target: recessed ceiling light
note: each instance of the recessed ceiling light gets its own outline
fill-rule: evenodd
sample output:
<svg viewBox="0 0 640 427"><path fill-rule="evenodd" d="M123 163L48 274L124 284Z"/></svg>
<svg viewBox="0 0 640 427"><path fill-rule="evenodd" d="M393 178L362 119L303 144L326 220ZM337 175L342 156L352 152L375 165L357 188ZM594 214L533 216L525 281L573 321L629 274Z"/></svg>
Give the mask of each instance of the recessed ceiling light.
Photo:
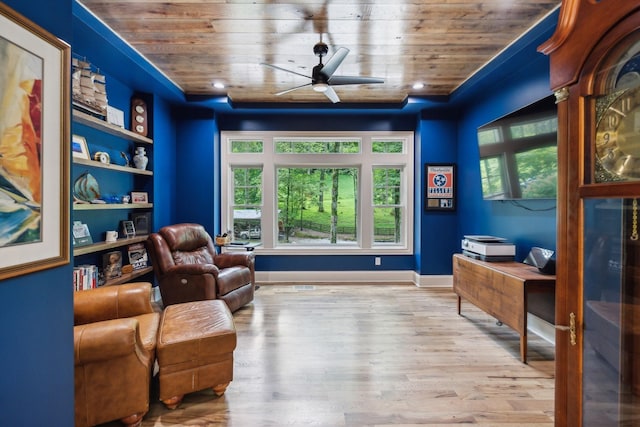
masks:
<svg viewBox="0 0 640 427"><path fill-rule="evenodd" d="M216 88L219 89L224 89L225 87L226 86L222 83L220 82L216 82L212 85Z"/></svg>
<svg viewBox="0 0 640 427"><path fill-rule="evenodd" d="M416 82L418 83L414 83L412 87L414 88L412 89L420 89L424 88L424 84L420 82Z"/></svg>

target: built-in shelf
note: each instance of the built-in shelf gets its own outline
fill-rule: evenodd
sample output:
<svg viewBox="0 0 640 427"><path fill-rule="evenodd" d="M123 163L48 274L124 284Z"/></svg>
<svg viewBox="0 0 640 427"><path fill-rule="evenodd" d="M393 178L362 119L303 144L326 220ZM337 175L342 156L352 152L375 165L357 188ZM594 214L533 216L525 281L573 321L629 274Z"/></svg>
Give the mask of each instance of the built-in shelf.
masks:
<svg viewBox="0 0 640 427"><path fill-rule="evenodd" d="M131 167L124 166L112 164L105 164L97 161L79 158L74 158L72 163L76 164L105 169L135 174L153 176L153 171L139 169Z"/></svg>
<svg viewBox="0 0 640 427"><path fill-rule="evenodd" d="M108 280L103 286L107 286L118 285L129 282L136 278L144 275L153 271L153 267L148 267L137 270L135 270L131 273L123 274L120 277Z"/></svg>
<svg viewBox="0 0 640 427"><path fill-rule="evenodd" d="M124 141L127 141L127 145L138 144L149 146L153 144L153 140L74 108L73 113L73 122L88 128L94 129L100 133L113 136L117 141L112 142L110 137L100 141L110 148L121 147ZM153 203L84 203L76 200L73 205L74 216L87 217L88 223L92 220L99 221L100 219L123 220L129 210L148 210L153 209ZM73 248L73 257L86 256L87 259L73 261L78 263L87 262L100 265L101 253L113 250L127 251L127 246L134 244L144 244L148 237L145 233L134 237L117 239L114 243L103 241ZM129 174L136 176L135 180L142 180L147 184L152 181L153 171L134 167L96 161L90 158L73 157L74 172L80 172L85 166L103 170ZM110 279L101 286L113 286L133 281L152 272L152 265L123 274L119 277ZM79 211L91 211L83 215L76 213ZM98 233L104 233L104 230L93 230ZM123 184L118 181L116 185ZM117 179L116 175L112 176Z"/></svg>
<svg viewBox="0 0 640 427"><path fill-rule="evenodd" d="M92 116L76 109L73 109L73 120L78 123L100 130L111 135L123 138L135 142L149 144L153 144L153 140L123 128L111 124L105 121Z"/></svg>
<svg viewBox="0 0 640 427"><path fill-rule="evenodd" d="M106 210L129 209L149 209L153 208L153 203L130 203L126 204L118 203L113 204L101 203L74 203L73 210L79 211L80 210Z"/></svg>
<svg viewBox="0 0 640 427"><path fill-rule="evenodd" d="M114 242L106 242L104 241L83 246L75 247L73 250L73 255L76 256L88 254L102 251L125 246L132 244L146 241L148 236L146 235L141 235L133 237L119 239Z"/></svg>

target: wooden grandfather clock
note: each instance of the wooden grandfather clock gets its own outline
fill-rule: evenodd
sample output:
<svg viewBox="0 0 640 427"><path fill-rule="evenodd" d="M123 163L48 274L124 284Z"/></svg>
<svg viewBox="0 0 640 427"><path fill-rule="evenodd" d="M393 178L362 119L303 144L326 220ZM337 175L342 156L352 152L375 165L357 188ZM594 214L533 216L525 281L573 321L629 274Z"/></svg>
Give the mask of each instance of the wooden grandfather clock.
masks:
<svg viewBox="0 0 640 427"><path fill-rule="evenodd" d="M557 97L559 138L558 225L556 273L556 393L555 416L556 426L623 426L640 425L640 45L640 2L636 0L563 0L555 34L538 49L550 57L551 86Z"/></svg>

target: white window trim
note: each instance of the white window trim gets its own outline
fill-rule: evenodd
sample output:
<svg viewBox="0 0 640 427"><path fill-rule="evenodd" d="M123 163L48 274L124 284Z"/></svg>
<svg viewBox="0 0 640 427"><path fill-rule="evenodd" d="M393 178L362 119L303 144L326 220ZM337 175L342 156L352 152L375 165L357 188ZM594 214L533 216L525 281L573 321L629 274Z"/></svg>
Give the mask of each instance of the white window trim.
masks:
<svg viewBox="0 0 640 427"><path fill-rule="evenodd" d="M262 245L255 250L264 254L291 255L358 255L369 254L386 255L413 254L414 206L414 153L415 137L413 132L402 131L394 132L301 132L251 131L221 131L221 218L222 230L232 229L233 221L232 206L229 202L232 192L233 181L232 167L261 167L263 184L262 217ZM352 247L340 245L331 247L313 246L296 247L292 246L277 246L277 228L263 226L277 223L277 207L275 203L276 186L275 171L276 167L308 167L318 163L323 163L346 167L351 166L361 167L360 192L361 200L372 201L372 191L371 184L374 167L401 167L403 171L403 198L405 225L401 244L378 244L373 246L372 237L365 233L360 233L360 245ZM273 139L304 138L340 138L360 139L362 153L356 154L341 153L337 154L277 154L274 150ZM372 140L401 139L405 140L403 153L371 153ZM263 141L263 153L232 153L230 141L244 139ZM372 228L370 211L373 207L369 201L365 206L361 206L360 229L365 230ZM364 180L365 174L370 175Z"/></svg>

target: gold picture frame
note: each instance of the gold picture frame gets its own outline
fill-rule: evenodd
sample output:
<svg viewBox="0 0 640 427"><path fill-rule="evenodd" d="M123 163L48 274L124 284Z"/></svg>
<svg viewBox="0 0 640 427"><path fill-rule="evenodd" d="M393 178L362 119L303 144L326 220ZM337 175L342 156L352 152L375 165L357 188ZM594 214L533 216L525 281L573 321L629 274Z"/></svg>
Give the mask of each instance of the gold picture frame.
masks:
<svg viewBox="0 0 640 427"><path fill-rule="evenodd" d="M70 46L4 4L0 3L0 48L4 53L0 66L0 82L5 82L2 89L4 102L0 108L0 139L3 151L11 151L13 155L0 158L0 172L3 182L0 202L7 213L0 221L0 280L66 264L70 261L69 205L70 127ZM22 132L14 132L18 124Z"/></svg>

